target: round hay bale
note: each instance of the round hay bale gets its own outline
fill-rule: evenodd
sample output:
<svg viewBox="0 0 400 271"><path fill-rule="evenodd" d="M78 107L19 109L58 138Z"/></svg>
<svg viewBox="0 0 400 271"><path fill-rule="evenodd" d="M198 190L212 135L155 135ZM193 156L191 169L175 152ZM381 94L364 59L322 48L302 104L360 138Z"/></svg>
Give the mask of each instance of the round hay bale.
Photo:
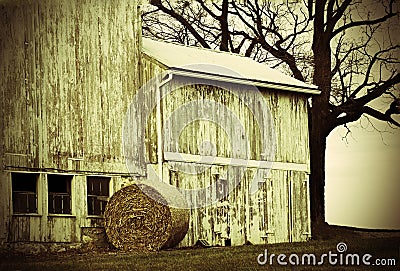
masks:
<svg viewBox="0 0 400 271"><path fill-rule="evenodd" d="M105 212L105 228L108 239L112 245L119 249L126 251L146 249L152 251L158 250L175 246L183 239L187 232L189 224L189 210L184 208L186 206L186 202L180 192L175 188L159 182L155 185L135 184L125 187L113 194L106 207ZM178 206L183 208L173 208L168 205Z"/></svg>

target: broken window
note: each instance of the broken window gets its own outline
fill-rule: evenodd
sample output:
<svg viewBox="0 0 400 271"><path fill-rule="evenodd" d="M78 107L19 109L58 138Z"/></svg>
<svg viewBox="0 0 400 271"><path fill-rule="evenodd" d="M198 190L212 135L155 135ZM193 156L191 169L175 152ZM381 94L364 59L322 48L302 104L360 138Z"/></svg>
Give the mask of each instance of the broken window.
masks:
<svg viewBox="0 0 400 271"><path fill-rule="evenodd" d="M39 174L29 173L12 173L12 190L13 212L16 213L37 213L37 182Z"/></svg>
<svg viewBox="0 0 400 271"><path fill-rule="evenodd" d="M109 199L109 189L110 177L103 177L91 176L87 178L87 190L88 198L87 196L88 206L88 215L103 215L105 210L106 205Z"/></svg>
<svg viewBox="0 0 400 271"><path fill-rule="evenodd" d="M49 214L71 214L71 182L73 176L69 175L47 174L48 184L48 210Z"/></svg>

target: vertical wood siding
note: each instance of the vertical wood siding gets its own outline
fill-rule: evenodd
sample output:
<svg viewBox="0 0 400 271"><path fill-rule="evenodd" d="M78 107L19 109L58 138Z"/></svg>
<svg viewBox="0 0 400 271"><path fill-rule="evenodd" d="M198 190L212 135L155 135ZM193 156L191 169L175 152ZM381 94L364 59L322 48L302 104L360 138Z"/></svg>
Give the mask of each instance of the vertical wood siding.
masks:
<svg viewBox="0 0 400 271"><path fill-rule="evenodd" d="M76 242L81 240L80 227L101 226L101 219L87 218L86 187L86 174L122 174L127 172L122 151L122 125L128 106L139 85L139 74L141 34L139 1L121 0L36 0L18 1L5 0L0 3L0 176L0 243L8 241ZM38 182L38 214L33 216L27 215L12 215L11 171L41 172ZM74 174L72 196L72 216L60 216L48 215L47 198L47 183L44 172L68 172ZM118 183L120 176L111 181Z"/></svg>
<svg viewBox="0 0 400 271"><path fill-rule="evenodd" d="M307 101L305 94L265 89L260 90L265 102L272 115L273 129L269 125L259 105L254 105L257 93L245 86L225 84L223 88L195 84L196 80L179 77L174 77L173 83L165 87L163 91L168 93L162 101L163 145L163 152L176 152L197 155L215 155L221 157L245 158L256 160L268 160L309 165ZM237 167L227 171L227 166L209 165L197 163L174 162L166 160L164 164L165 180L176 186L186 189L203 188L214 184L216 173L229 179L240 180L240 184L232 192L227 199L205 207L191 210L191 219L188 233L179 246L193 246L198 239L206 239L211 245L224 245L230 240L231 245L239 245L249 242L256 244L296 241L305 241L309 235L308 205L307 172L291 170L273 170L269 175L266 169L245 168ZM157 164L157 140L156 113L153 109L147 118L146 138L148 162ZM146 55L142 60L142 68L146 71L142 79L144 83L167 69ZM262 148L263 144L271 142L273 132L276 140L276 147L274 155L261 156L261 152L270 151L269 146ZM209 121L200 118L207 111L219 116L218 122ZM238 140L238 145L249 143L249 154L244 152L245 148L234 150L233 140ZM259 190L254 194L250 194L250 185L255 178L258 182ZM215 147L215 151L200 148L203 142L211 142ZM242 125L245 135L238 134L237 124ZM153 89L148 91L148 99L154 99L155 95ZM266 128L267 136L262 137L259 131ZM252 105L256 110L250 111L246 104ZM179 87L192 81L192 85ZM241 138L246 138L249 142L241 142ZM236 119L230 118L229 114L235 115ZM226 111L221 110L217 103L221 105ZM180 128L179 132L173 131L176 127ZM212 101L207 104L200 101Z"/></svg>
<svg viewBox="0 0 400 271"><path fill-rule="evenodd" d="M257 123L255 119L262 120L265 115L258 104L252 107L261 109L253 112L247 108L243 101L251 105L257 94L250 88L245 86L225 84L226 89L202 85L194 85L177 88L175 86L197 81L193 79L187 79L179 77L175 77L173 84L167 87L173 90L163 99L164 151L179 152L193 154L199 154L199 142L208 141L215 143L218 157L232 157L232 140L238 138L236 120L230 119L227 112L237 117L239 122L243 126L250 144L250 159L259 160L268 160L269 157L260 157L263 150L259 131L269 124L265 122ZM307 99L306 94L265 89L260 89L261 93L272 116L274 127L270 131L275 133L276 143L276 148L274 161L280 162L299 163L309 164ZM142 120L148 122L146 133L146 141L148 148L148 154L152 162L156 163L157 144L153 142L156 141L155 110L148 120ZM167 69L163 66L157 65L155 60L145 56L142 60L142 69L146 71L141 81L146 82ZM187 114L173 114L174 111L195 100L209 100L222 105L227 111L216 112L222 107L214 108L191 107ZM213 112L221 118L222 123L217 124L204 121L197 121L191 122L195 116L201 115L202 110ZM171 131L166 129L166 120L180 127L186 124L178 139ZM235 158L240 158L245 156L243 150L237 150ZM155 95L153 91L146 97L153 100ZM232 93L240 93L240 97ZM221 127L229 127L227 131ZM267 140L271 140L270 136L265 139Z"/></svg>
<svg viewBox="0 0 400 271"><path fill-rule="evenodd" d="M119 171L124 170L121 143L122 123L129 103L139 84L140 20L136 1L121 0L117 1L93 0L82 1L52 0L42 1L2 1L0 11L0 72L2 103L2 126L1 133L5 163L6 167L41 168L52 168L66 170L111 171ZM68 158L85 158L82 162L69 161Z"/></svg>
<svg viewBox="0 0 400 271"><path fill-rule="evenodd" d="M221 200L215 204L191 210L191 219L188 232L184 239L178 246L192 246L200 239L204 239L213 245L225 245L225 240L230 240L232 245L241 245L249 242L254 244L305 241L309 236L309 228L307 202L309 198L305 181L307 177L305 172L273 170L269 179L262 179L266 175L266 170L249 169L243 174L238 166L227 178L242 178L241 182L230 194L227 199ZM223 173L224 168L191 163L169 162L167 166L170 170L169 176L172 185L185 189L194 189L209 186L213 187L214 175ZM259 182L259 190L254 194L250 193L250 183L254 180L254 176L263 182ZM197 174L191 174L186 172L197 172Z"/></svg>

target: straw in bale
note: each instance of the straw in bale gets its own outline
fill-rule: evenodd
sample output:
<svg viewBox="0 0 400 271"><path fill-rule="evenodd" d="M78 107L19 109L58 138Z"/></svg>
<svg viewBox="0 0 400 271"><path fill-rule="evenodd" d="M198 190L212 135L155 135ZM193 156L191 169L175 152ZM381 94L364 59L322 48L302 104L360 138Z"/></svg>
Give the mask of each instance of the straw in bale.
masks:
<svg viewBox="0 0 400 271"><path fill-rule="evenodd" d="M161 182L146 182L146 184L140 183L127 186L116 192L111 198L106 207L105 214L105 228L108 239L112 245L119 249L126 251L135 250L147 250L154 251L175 246L183 239L187 232L189 224L189 211L187 208L186 201L177 189Z"/></svg>

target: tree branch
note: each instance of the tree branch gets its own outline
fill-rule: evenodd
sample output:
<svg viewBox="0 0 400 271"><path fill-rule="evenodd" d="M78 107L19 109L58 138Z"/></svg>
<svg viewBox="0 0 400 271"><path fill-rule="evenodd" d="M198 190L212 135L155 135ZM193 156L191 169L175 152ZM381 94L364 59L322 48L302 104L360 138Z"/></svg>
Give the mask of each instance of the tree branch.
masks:
<svg viewBox="0 0 400 271"><path fill-rule="evenodd" d="M369 78L370 75L374 64L375 64L378 59L379 61L379 56L384 53L386 53L392 50L394 50L400 47L399 45L397 45L375 53L371 60L370 61L368 66L365 72L364 81L350 94L349 98L351 99L355 99L356 96L363 88L367 86ZM397 83L397 81L394 81L393 85ZM391 79L389 80L393 80L393 79ZM394 79L394 80L398 80L396 79Z"/></svg>
<svg viewBox="0 0 400 271"><path fill-rule="evenodd" d="M390 13L380 18L374 20L370 20L356 21L349 23L340 27L334 31L333 32L331 36L331 39L335 37L338 34L348 29L359 26L366 26L373 25L384 22L390 18L395 16L399 13Z"/></svg>
<svg viewBox="0 0 400 271"><path fill-rule="evenodd" d="M330 15L329 13L327 14L331 16L327 18L326 33L331 36L331 32L332 33L335 26L340 19L343 15L346 10L350 4L352 0L345 0L337 9L335 14L334 15L332 10ZM331 8L333 9L333 3L331 3L332 7ZM333 1L331 0L329 4Z"/></svg>
<svg viewBox="0 0 400 271"><path fill-rule="evenodd" d="M234 1L232 1L232 5L234 8L236 12L232 13L233 14L237 16L255 35L255 36L259 36L259 34L254 26L251 25L248 21L248 20L243 17L242 14L242 13L245 14L247 13L241 8L237 5L236 5Z"/></svg>
<svg viewBox="0 0 400 271"><path fill-rule="evenodd" d="M400 123L395 120L391 117L390 108L384 113L378 111L370 107L366 106L362 109L363 113L367 114L377 119L382 121L386 121L398 127L400 127Z"/></svg>
<svg viewBox="0 0 400 271"><path fill-rule="evenodd" d="M252 40L251 43L247 49L245 53L246 58L247 57L250 57L252 52L254 48L257 43L255 40Z"/></svg>
<svg viewBox="0 0 400 271"><path fill-rule="evenodd" d="M215 19L219 20L220 17L210 10L203 0L196 0L199 4L200 2L201 7L210 15Z"/></svg>
<svg viewBox="0 0 400 271"><path fill-rule="evenodd" d="M161 0L150 0L150 4L157 7L163 12L167 14L175 19L188 29L189 31L200 44L205 48L211 49L210 48L210 47L203 37L199 34L187 20L181 15L177 13L172 9L168 9L168 8L162 5Z"/></svg>
<svg viewBox="0 0 400 271"><path fill-rule="evenodd" d="M389 79L374 88L369 90L367 94L359 98L353 99L354 100L349 100L349 103L345 103L346 106L349 105L352 107L359 107L365 105L375 99L379 97L389 89L395 85L400 83L400 73L397 73L397 74L393 76Z"/></svg>
<svg viewBox="0 0 400 271"><path fill-rule="evenodd" d="M358 120L364 114L366 114L375 118L382 121L385 121L394 125L398 127L400 127L400 123L393 119L392 116L394 114L399 114L397 113L392 113L390 108L384 113L381 112L371 107L367 106L363 106L354 111L343 111L344 115L345 116L338 117L333 119L329 122L328 129L330 131L339 126L344 125L347 123L353 122ZM394 101L398 104L400 103L396 101ZM396 109L399 110L399 108Z"/></svg>
<svg viewBox="0 0 400 271"><path fill-rule="evenodd" d="M275 57L285 62L289 67L292 72L293 76L298 80L305 81L304 77L299 69L296 64L295 57L277 44L275 47L268 43L265 35L262 30L267 28L263 25L263 21L261 15L261 11L259 6L257 2L255 2L255 5L249 4L253 10L253 14L255 14L255 19L253 16L253 20L255 27L251 26L239 13L238 16L242 21L252 29L257 38L257 40L262 47L264 49L270 53ZM237 11L238 11L236 4L233 4ZM281 35L277 35L278 37L282 37Z"/></svg>

